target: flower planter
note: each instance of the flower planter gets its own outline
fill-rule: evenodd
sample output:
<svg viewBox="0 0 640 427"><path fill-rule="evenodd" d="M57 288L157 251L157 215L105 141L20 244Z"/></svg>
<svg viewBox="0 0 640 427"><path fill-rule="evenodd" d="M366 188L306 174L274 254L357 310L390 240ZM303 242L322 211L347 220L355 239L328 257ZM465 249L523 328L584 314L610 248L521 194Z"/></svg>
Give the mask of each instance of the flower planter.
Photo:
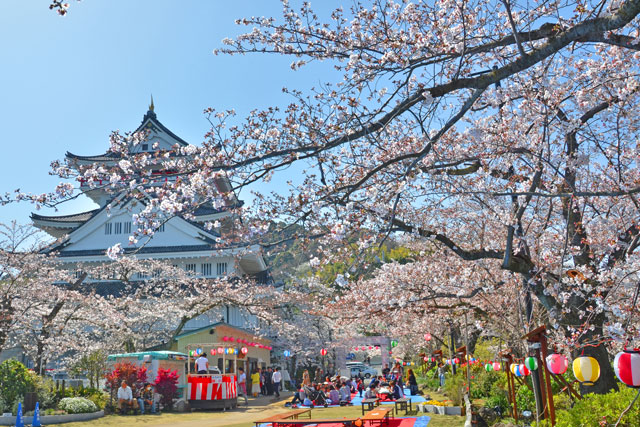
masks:
<svg viewBox="0 0 640 427"><path fill-rule="evenodd" d="M104 410L92 413L56 415L40 415L41 424L45 425L66 423L73 422L87 421L103 417L104 415ZM12 416L8 417L2 416L0 419L0 425L5 426L15 426L17 416ZM32 423L32 416L24 416L23 419L25 425Z"/></svg>

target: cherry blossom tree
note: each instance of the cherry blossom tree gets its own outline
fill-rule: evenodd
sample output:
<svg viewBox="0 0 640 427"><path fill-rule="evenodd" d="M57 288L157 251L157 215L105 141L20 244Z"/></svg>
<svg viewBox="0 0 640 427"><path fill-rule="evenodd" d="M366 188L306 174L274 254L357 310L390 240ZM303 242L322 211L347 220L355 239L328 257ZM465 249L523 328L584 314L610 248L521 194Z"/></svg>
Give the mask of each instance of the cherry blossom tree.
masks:
<svg viewBox="0 0 640 427"><path fill-rule="evenodd" d="M237 22L252 29L215 52L225 54L274 54L291 56L294 70L316 61L332 66L343 78L306 91L285 89L293 99L287 107L253 111L241 122L232 111L204 111L213 126L201 147L189 146L170 153L129 155L125 148L134 136L113 134L112 150L124 156L116 171L93 167L81 172L84 181L106 181L114 189L144 193L153 202L139 217L140 228L154 230L158 213L186 215L204 201L224 206L227 195L214 193L216 179L231 179L235 191L286 173L294 165L304 170L300 179L290 177L288 193L257 194L254 206L239 212L235 239L267 239L267 218L301 226L320 243L322 254L314 263L338 261L356 238L363 252L403 233L421 243L426 254L410 266L386 265L373 280L340 281L343 290L326 297L338 307L343 296L349 304L365 304L381 311L396 307L443 303L443 309L460 308L473 312L474 323L493 310L493 326L499 325L499 307L491 309L491 302L510 308L524 306L520 332L526 332L532 315L542 317L572 355L593 355L600 363L602 378L584 391L604 392L616 387L607 346L631 344L637 337L636 301L638 278L638 130L634 119L638 112L638 0L525 2L483 0L422 2L376 0L336 11L323 20L304 2L298 9L284 0L282 18L250 17ZM149 165L162 165L177 177L166 185L147 185L152 178L143 174ZM23 196L44 204L72 190L62 186L55 195ZM58 162L53 169L66 179L76 173ZM442 320L437 315L414 328L433 328Z"/></svg>

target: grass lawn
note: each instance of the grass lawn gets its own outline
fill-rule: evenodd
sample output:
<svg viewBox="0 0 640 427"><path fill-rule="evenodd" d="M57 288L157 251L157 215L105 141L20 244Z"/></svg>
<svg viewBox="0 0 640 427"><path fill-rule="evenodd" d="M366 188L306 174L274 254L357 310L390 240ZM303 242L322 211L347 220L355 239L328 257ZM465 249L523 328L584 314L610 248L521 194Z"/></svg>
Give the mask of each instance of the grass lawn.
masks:
<svg viewBox="0 0 640 427"><path fill-rule="evenodd" d="M140 416L126 416L110 415L96 420L80 423L73 423L65 424L66 427L125 427L129 426L150 427L162 427L166 426L179 427L205 427L214 426L237 427L245 427L254 426L253 421L267 417L283 410L274 411L274 407L263 407L244 410L229 411L227 412L215 411L184 413L165 413L159 416L148 415ZM361 409L359 405L350 407L330 408L317 408L312 410L312 418L356 418L361 416ZM431 418L428 427L455 427L464 425L464 417L427 414ZM399 415L403 416L404 410Z"/></svg>

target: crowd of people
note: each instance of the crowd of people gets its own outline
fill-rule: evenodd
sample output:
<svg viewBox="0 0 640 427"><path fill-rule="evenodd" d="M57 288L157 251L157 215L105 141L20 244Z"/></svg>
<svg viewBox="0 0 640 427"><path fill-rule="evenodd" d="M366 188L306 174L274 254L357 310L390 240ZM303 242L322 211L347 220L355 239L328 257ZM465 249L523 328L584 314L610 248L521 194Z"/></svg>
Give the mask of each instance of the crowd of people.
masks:
<svg viewBox="0 0 640 427"><path fill-rule="evenodd" d="M311 407L318 406L341 405L350 405L353 398L356 394L365 398L374 398L384 401L393 401L404 397L404 386L407 385L412 396L418 394L418 387L416 378L412 369L408 369L406 377L401 363L396 363L392 370L385 364L382 370L382 375L374 376L367 380L360 375L351 378L338 376L331 377L327 376L322 377L321 371L317 371L312 383L309 373L306 369L303 373L302 383L297 386L293 400L286 405L294 407L298 404Z"/></svg>
<svg viewBox="0 0 640 427"><path fill-rule="evenodd" d="M145 411L152 414L156 414L158 413L157 409L160 396L156 393L152 384L148 383L143 384L142 388L134 392L129 386L126 381L122 381L121 385L118 389L117 396L118 404L118 408L121 414L125 414L128 409L137 410L139 409L141 414L145 414Z"/></svg>

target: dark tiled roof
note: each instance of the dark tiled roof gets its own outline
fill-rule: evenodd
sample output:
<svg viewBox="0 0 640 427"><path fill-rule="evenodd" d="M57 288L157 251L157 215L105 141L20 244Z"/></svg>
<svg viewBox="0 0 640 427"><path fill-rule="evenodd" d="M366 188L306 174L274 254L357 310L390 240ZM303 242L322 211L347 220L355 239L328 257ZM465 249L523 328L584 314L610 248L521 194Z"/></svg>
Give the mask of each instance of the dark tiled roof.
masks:
<svg viewBox="0 0 640 427"><path fill-rule="evenodd" d="M65 156L70 159L90 161L96 162L111 161L116 160L122 158L122 154L109 151L105 153L97 155L83 156L74 154L68 151L67 150Z"/></svg>
<svg viewBox="0 0 640 427"><path fill-rule="evenodd" d="M96 213L101 209L94 209L94 210L67 215L56 216L52 216L40 215L35 213L31 213L31 219L34 220L47 221L64 223L68 222L72 223L79 222L84 222L88 220Z"/></svg>
<svg viewBox="0 0 640 427"><path fill-rule="evenodd" d="M145 115L140 125L134 132L139 132L145 130L144 123L149 119L152 123L154 125L172 137L177 140L180 145L185 146L189 145L188 143L178 136L171 131L166 127L158 120L156 115L154 111L149 110Z"/></svg>
<svg viewBox="0 0 640 427"><path fill-rule="evenodd" d="M124 253L132 253L134 252L142 254L149 253L158 253L181 252L204 251L218 249L212 245L202 244L204 245L165 246L151 247L147 246L140 248L124 248ZM63 257L86 256L105 255L106 251L105 249L74 250L66 251L63 249L59 252L59 256Z"/></svg>

